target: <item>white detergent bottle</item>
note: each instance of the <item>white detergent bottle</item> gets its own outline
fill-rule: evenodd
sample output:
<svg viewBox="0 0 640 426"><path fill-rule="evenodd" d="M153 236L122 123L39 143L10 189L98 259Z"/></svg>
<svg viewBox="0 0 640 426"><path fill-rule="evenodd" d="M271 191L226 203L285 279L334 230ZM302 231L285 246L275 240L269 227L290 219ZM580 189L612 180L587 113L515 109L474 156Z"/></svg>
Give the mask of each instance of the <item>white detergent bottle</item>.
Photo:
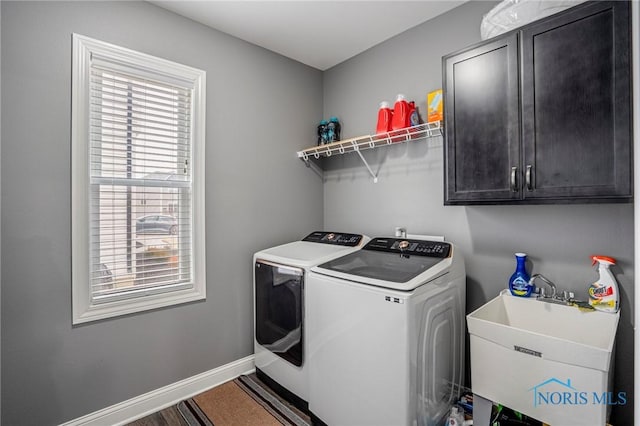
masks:
<svg viewBox="0 0 640 426"><path fill-rule="evenodd" d="M599 279L590 286L588 291L589 295L589 304L596 310L613 313L618 312L619 308L619 292L617 282L614 276L610 270L610 266L616 263L615 259L606 256L594 255L591 257L593 261L593 265L598 264Z"/></svg>
<svg viewBox="0 0 640 426"><path fill-rule="evenodd" d="M450 414L446 421L445 426L463 426L465 423L463 411L460 407L456 406L452 406Z"/></svg>

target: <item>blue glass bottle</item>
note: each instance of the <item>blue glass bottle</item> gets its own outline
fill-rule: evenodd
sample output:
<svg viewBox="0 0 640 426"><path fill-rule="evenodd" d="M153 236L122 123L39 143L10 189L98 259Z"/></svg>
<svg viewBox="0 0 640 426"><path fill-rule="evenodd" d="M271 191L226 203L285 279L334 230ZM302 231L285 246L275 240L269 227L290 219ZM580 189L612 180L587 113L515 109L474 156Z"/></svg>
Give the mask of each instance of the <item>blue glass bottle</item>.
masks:
<svg viewBox="0 0 640 426"><path fill-rule="evenodd" d="M509 281L509 288L511 293L515 296L526 297L530 296L533 290L533 285L529 285L530 276L526 270L526 263L527 255L524 253L515 253L516 261L517 262L516 269Z"/></svg>

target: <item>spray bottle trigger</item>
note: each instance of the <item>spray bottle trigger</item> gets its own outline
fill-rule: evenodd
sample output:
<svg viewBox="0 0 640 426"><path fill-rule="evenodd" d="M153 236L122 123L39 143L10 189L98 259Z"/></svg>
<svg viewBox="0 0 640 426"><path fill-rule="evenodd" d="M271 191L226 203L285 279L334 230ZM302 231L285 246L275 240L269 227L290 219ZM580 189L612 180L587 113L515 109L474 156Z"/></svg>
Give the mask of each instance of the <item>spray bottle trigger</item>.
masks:
<svg viewBox="0 0 640 426"><path fill-rule="evenodd" d="M596 264L598 262L604 262L610 265L615 265L617 261L613 258L607 256L597 255L593 255L591 256L592 260L592 266Z"/></svg>

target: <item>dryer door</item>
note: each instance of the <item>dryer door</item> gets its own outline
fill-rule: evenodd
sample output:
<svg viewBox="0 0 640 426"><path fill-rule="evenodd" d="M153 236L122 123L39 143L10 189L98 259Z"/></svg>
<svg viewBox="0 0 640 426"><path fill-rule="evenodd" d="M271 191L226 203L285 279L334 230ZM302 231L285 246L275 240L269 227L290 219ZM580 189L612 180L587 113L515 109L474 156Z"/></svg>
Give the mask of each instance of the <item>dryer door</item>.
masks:
<svg viewBox="0 0 640 426"><path fill-rule="evenodd" d="M255 332L257 342L265 348L278 355L296 366L301 366L303 361L303 301L304 269L274 263L258 259L255 264Z"/></svg>

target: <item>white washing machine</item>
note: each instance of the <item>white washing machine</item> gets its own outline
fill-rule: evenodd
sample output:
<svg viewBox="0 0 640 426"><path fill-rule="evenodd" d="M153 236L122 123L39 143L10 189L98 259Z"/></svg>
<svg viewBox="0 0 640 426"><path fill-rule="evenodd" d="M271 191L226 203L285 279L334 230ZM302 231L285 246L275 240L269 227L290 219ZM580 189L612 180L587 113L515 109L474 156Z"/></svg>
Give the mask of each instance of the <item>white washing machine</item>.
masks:
<svg viewBox="0 0 640 426"><path fill-rule="evenodd" d="M464 375L465 268L463 258L454 246L446 242L384 238L375 238L360 250L312 268L306 286L309 363L309 409L315 424L374 426L431 425L440 424L457 397Z"/></svg>
<svg viewBox="0 0 640 426"><path fill-rule="evenodd" d="M254 254L254 341L256 373L258 377L285 398L304 411L308 410L308 350L305 314L307 299L305 292L306 280L309 268L360 249L370 239L362 235L333 232L313 232L302 240L267 249Z"/></svg>

